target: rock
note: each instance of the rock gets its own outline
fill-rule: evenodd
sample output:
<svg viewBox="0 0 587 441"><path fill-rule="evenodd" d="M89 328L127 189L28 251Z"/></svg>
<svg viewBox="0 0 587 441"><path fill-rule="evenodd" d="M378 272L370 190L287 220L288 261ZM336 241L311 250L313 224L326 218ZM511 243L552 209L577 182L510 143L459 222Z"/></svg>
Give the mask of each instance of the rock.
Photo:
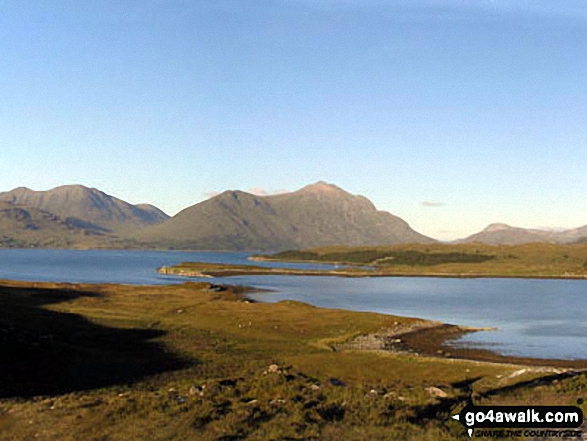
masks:
<svg viewBox="0 0 587 441"><path fill-rule="evenodd" d="M330 378L330 383L334 386L345 386L345 383L340 380L339 380L335 378Z"/></svg>
<svg viewBox="0 0 587 441"><path fill-rule="evenodd" d="M513 378L521 375L527 372L527 369L522 369L518 370L509 375L508 378Z"/></svg>
<svg viewBox="0 0 587 441"><path fill-rule="evenodd" d="M429 387L425 389L431 396L441 398L445 398L448 396L447 393L440 389L436 387Z"/></svg>
<svg viewBox="0 0 587 441"><path fill-rule="evenodd" d="M278 373L280 370L279 366L275 364L273 364L269 366L268 371L270 373Z"/></svg>
<svg viewBox="0 0 587 441"><path fill-rule="evenodd" d="M313 383L310 387L311 390L316 391L320 390L322 388L318 385L314 384Z"/></svg>

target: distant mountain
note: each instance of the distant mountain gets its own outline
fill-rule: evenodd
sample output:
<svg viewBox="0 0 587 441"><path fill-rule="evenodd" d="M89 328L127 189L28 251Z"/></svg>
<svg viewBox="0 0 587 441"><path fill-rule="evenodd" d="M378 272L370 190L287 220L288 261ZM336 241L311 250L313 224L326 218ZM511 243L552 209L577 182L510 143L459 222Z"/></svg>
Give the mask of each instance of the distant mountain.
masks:
<svg viewBox="0 0 587 441"><path fill-rule="evenodd" d="M557 240L561 243L583 243L587 242L587 225L581 227L565 230L557 233Z"/></svg>
<svg viewBox="0 0 587 441"><path fill-rule="evenodd" d="M8 192L0 193L0 200L17 206L39 210L51 213L63 220L68 220L72 222L81 222L115 232L120 232L161 222L170 217L152 205L133 205L93 188L89 188L79 185L68 185L59 187L46 191L36 191L21 187Z"/></svg>
<svg viewBox="0 0 587 441"><path fill-rule="evenodd" d="M132 236L135 240L157 246L173 247L185 249L234 250L276 250L333 245L359 246L364 245L387 245L401 243L430 243L434 240L416 232L403 220L389 213L377 210L369 200L362 196L355 196L333 185L321 181L294 192L270 196L258 196L240 191L227 191L206 201L185 209L172 218L155 226L145 228Z"/></svg>
<svg viewBox="0 0 587 441"><path fill-rule="evenodd" d="M0 247L54 247L58 248L77 247L82 244L93 247L114 239L106 229L73 218L63 219L52 213L34 208L20 206L7 202L0 202Z"/></svg>
<svg viewBox="0 0 587 441"><path fill-rule="evenodd" d="M475 242L496 245L514 245L526 243L541 242L560 243L558 244L571 243L584 240L587 236L587 226L560 231L533 229L526 229L497 223L490 225L482 231L466 238L455 241L455 243L470 243Z"/></svg>

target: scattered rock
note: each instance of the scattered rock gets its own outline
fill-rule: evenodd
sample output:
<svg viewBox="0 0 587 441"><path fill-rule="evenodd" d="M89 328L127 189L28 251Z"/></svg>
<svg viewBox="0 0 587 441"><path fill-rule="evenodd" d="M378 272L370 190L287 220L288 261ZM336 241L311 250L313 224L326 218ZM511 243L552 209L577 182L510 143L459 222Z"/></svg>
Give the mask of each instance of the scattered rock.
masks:
<svg viewBox="0 0 587 441"><path fill-rule="evenodd" d="M447 393L440 389L436 387L427 387L429 388L425 388L425 389L431 396L441 398L445 398L448 396Z"/></svg>
<svg viewBox="0 0 587 441"><path fill-rule="evenodd" d="M344 382L335 378L330 378L329 380L331 384L331 385L336 386L343 387L341 386L346 386Z"/></svg>
<svg viewBox="0 0 587 441"><path fill-rule="evenodd" d="M518 370L509 375L508 378L513 378L521 375L527 372L527 369L522 369Z"/></svg>

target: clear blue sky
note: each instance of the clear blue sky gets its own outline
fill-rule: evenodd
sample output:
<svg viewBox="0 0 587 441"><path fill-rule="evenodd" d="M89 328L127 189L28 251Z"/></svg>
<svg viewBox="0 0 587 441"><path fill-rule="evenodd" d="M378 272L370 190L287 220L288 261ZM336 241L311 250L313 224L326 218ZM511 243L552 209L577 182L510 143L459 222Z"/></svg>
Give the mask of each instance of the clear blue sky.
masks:
<svg viewBox="0 0 587 441"><path fill-rule="evenodd" d="M234 189L292 190L321 179L369 197L380 208L405 218L415 229L437 238L454 238L475 232L494 221L529 227L574 227L587 224L587 0L184 0L0 0L0 191L23 185L39 190L70 183L89 185L134 203L152 202L171 214L206 197L210 192Z"/></svg>

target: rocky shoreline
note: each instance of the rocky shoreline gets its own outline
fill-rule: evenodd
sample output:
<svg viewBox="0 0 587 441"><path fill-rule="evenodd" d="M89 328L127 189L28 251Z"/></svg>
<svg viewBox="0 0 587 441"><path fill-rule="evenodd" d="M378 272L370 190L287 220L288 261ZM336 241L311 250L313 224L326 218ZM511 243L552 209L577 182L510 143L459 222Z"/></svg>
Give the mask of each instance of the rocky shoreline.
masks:
<svg viewBox="0 0 587 441"><path fill-rule="evenodd" d="M526 366L577 369L587 369L587 360L540 359L536 358L502 355L490 350L451 345L450 342L458 339L467 333L493 330L496 328L482 328L466 327L430 321L422 321L409 326L388 332L383 331L359 336L349 341L330 345L334 351L374 351L398 353L408 353L417 356L470 360L484 362L521 365Z"/></svg>

